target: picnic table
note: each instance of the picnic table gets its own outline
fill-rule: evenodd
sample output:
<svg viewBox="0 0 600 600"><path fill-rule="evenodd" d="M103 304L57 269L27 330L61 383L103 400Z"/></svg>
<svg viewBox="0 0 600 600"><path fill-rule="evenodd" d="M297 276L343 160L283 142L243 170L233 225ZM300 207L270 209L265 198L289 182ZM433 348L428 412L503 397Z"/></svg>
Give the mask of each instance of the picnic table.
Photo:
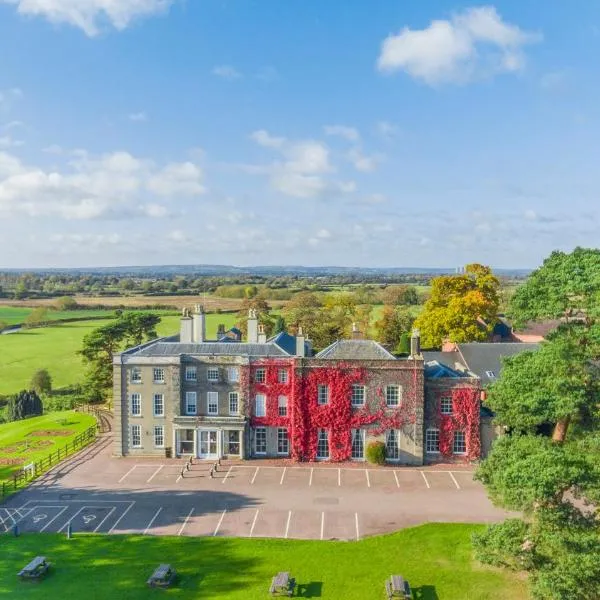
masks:
<svg viewBox="0 0 600 600"><path fill-rule="evenodd" d="M160 564L155 570L146 583L151 587L169 587L174 580L176 576L176 570L168 564Z"/></svg>
<svg viewBox="0 0 600 600"><path fill-rule="evenodd" d="M17 574L23 580L38 580L48 571L50 564L45 557L39 556L34 559Z"/></svg>
<svg viewBox="0 0 600 600"><path fill-rule="evenodd" d="M271 586L269 591L272 596L286 596L290 597L292 596L295 583L293 579L290 579L290 575L289 572L279 572L272 580Z"/></svg>
<svg viewBox="0 0 600 600"><path fill-rule="evenodd" d="M412 597L410 586L408 582L400 575L392 575L385 583L388 599L398 598L409 599Z"/></svg>

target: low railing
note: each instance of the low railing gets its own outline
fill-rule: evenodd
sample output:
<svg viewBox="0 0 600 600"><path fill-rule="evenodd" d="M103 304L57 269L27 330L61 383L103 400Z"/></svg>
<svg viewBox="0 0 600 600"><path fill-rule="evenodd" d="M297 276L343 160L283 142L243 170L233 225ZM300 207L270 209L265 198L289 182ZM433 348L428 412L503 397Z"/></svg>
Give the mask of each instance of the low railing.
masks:
<svg viewBox="0 0 600 600"><path fill-rule="evenodd" d="M69 456L75 453L96 440L98 425L96 424L79 434L64 446L57 449L38 461L26 465L21 469L13 474L11 478L2 482L0 488L0 498L8 495L27 484Z"/></svg>

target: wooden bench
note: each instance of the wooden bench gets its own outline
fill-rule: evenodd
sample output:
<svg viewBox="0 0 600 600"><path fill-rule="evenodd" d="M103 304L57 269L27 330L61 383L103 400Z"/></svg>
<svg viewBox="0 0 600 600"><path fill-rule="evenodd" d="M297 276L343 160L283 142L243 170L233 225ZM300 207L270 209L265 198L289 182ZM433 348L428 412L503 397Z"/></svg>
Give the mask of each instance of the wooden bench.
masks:
<svg viewBox="0 0 600 600"><path fill-rule="evenodd" d="M23 580L40 580L47 572L50 566L50 564L44 556L38 556L32 560L29 564L20 571L17 575Z"/></svg>
<svg viewBox="0 0 600 600"><path fill-rule="evenodd" d="M272 596L286 596L291 597L295 586L295 581L292 579L290 579L289 572L279 572L273 579L269 591Z"/></svg>
<svg viewBox="0 0 600 600"><path fill-rule="evenodd" d="M388 599L401 598L406 600L412 598L412 595L409 583L400 575L392 575L385 583L386 590Z"/></svg>
<svg viewBox="0 0 600 600"><path fill-rule="evenodd" d="M161 587L165 588L169 587L176 577L176 570L168 564L160 564L147 581L147 584L151 587Z"/></svg>

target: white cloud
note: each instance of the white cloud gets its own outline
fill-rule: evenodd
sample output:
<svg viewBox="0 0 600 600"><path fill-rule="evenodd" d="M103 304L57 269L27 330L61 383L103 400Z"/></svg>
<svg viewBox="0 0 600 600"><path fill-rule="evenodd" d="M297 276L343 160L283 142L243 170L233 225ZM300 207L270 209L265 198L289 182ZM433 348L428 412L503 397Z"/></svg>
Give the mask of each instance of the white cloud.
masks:
<svg viewBox="0 0 600 600"><path fill-rule="evenodd" d="M4 131L8 131L16 128L23 127L26 125L21 121L17 120L13 120L4 125L2 128Z"/></svg>
<svg viewBox="0 0 600 600"><path fill-rule="evenodd" d="M538 42L542 39L541 34L523 31L517 26L504 22L493 6L470 8L461 13L453 15L450 20L434 20L426 29L414 30L406 27L396 35L390 35L383 41L377 63L378 69L384 72L404 71L414 78L419 79L430 85L434 85L448 82L463 83L477 76L519 71L523 68L525 60L522 48L527 44Z"/></svg>
<svg viewBox="0 0 600 600"><path fill-rule="evenodd" d="M327 135L343 137L349 141L357 141L360 139L360 135L357 129L352 127L340 125L332 125L323 127Z"/></svg>
<svg viewBox="0 0 600 600"><path fill-rule="evenodd" d="M213 68L212 73L217 76L230 81L241 78L242 76L240 72L231 65L218 65Z"/></svg>
<svg viewBox="0 0 600 600"><path fill-rule="evenodd" d="M116 30L125 30L133 20L167 12L175 0L0 0L0 4L14 5L20 14L30 16L43 17L55 24L65 23L82 29L88 36L92 37L99 34L104 23L108 21Z"/></svg>
<svg viewBox="0 0 600 600"><path fill-rule="evenodd" d="M333 236L332 235L330 231L326 229L321 229L317 232L316 237L320 239L329 239Z"/></svg>
<svg viewBox="0 0 600 600"><path fill-rule="evenodd" d="M524 213L525 220L526 219L530 221L534 221L538 219L537 214L535 211L531 209L527 209Z"/></svg>
<svg viewBox="0 0 600 600"><path fill-rule="evenodd" d="M250 136L256 143L260 145L265 147L276 148L280 148L286 141L284 137L278 137L272 136L265 130L258 130L253 132Z"/></svg>
<svg viewBox="0 0 600 600"><path fill-rule="evenodd" d="M135 122L146 122L148 119L147 113L143 111L135 113L128 114L128 118L129 120Z"/></svg>
<svg viewBox="0 0 600 600"><path fill-rule="evenodd" d="M42 152L50 154L54 154L59 155L63 153L63 149L60 145L54 144L52 144L42 149Z"/></svg>
<svg viewBox="0 0 600 600"><path fill-rule="evenodd" d="M157 198L190 197L204 193L203 171L192 162L172 163L160 166L149 160L137 158L126 152L115 152L95 157L84 151L76 151L72 159L60 170L49 170L24 164L17 158L5 152L0 152L0 213L12 215L21 213L34 217L58 216L67 219L121 218L139 216L159 218L168 215L168 209L158 202Z"/></svg>
<svg viewBox="0 0 600 600"><path fill-rule="evenodd" d="M24 145L24 142L21 140L15 140L10 136L4 136L0 137L0 148L5 148L16 147Z"/></svg>
<svg viewBox="0 0 600 600"><path fill-rule="evenodd" d="M360 148L357 147L350 150L347 155L349 160L354 166L356 170L363 172L371 172L375 170L378 164L383 158L379 155L372 155L370 156L363 154Z"/></svg>
<svg viewBox="0 0 600 600"><path fill-rule="evenodd" d="M540 79L540 85L543 89L548 90L552 90L561 88L565 84L566 78L566 73L563 71L555 71L544 74Z"/></svg>
<svg viewBox="0 0 600 600"><path fill-rule="evenodd" d="M398 127L392 123L385 121L379 121L376 125L376 130L379 135L386 139L390 139L396 136L398 132Z"/></svg>

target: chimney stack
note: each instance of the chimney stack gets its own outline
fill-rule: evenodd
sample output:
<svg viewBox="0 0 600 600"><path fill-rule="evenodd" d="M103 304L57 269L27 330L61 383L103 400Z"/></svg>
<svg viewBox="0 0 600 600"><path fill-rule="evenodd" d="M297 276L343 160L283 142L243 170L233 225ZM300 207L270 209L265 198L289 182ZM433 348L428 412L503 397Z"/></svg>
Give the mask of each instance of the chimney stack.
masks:
<svg viewBox="0 0 600 600"><path fill-rule="evenodd" d="M249 311L247 323L247 343L258 343L258 321L257 314L255 309L250 309Z"/></svg>
<svg viewBox="0 0 600 600"><path fill-rule="evenodd" d="M188 308L184 308L182 312L182 316L180 322L180 343L192 343L193 339L193 320L191 316Z"/></svg>
<svg viewBox="0 0 600 600"><path fill-rule="evenodd" d="M301 357L305 357L306 355L305 339L302 327L300 326L295 337L296 341L296 356Z"/></svg>
<svg viewBox="0 0 600 600"><path fill-rule="evenodd" d="M354 339L362 339L362 334L358 328L357 322L353 322L352 325L352 331L351 338Z"/></svg>
<svg viewBox="0 0 600 600"><path fill-rule="evenodd" d="M422 358L421 352L420 337L420 332L418 329L414 329L411 336L410 347L411 352L409 358L414 359Z"/></svg>
<svg viewBox="0 0 600 600"><path fill-rule="evenodd" d="M267 338L264 328L263 324L259 324L258 327L258 343L262 344L266 344Z"/></svg>
<svg viewBox="0 0 600 600"><path fill-rule="evenodd" d="M194 308L194 312L192 316L193 324L193 334L192 341L195 343L202 343L206 341L206 316L204 312L204 307L198 303Z"/></svg>

